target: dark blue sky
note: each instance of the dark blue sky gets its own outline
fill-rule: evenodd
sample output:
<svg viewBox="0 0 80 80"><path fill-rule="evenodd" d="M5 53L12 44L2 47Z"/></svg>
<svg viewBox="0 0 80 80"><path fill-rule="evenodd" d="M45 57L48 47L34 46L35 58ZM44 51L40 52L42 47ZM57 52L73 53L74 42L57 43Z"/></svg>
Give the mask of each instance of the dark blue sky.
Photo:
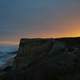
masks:
<svg viewBox="0 0 80 80"><path fill-rule="evenodd" d="M0 0L0 43L2 43L4 41L9 43L14 42L14 43L18 40L23 37L28 37L26 38L31 37L58 37L75 36L79 36L80 34L80 1L78 0Z"/></svg>

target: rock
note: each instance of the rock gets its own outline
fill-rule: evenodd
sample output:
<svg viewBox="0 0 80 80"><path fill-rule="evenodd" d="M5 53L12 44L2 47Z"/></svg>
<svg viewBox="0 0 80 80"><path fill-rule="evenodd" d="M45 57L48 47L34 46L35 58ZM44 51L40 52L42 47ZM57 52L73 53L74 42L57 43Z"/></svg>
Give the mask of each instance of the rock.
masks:
<svg viewBox="0 0 80 80"><path fill-rule="evenodd" d="M80 43L79 42L80 39L75 38L73 39L71 38L67 39L63 38L65 39L22 39L20 45L19 51L17 56L16 59L16 63L17 67L16 65L17 73L17 80L48 80L46 79L53 80L71 80L75 79L75 80L80 78L79 75L80 74L79 71L78 71L79 69L80 71L79 66L80 66L79 61L80 63L79 58L80 57L76 55L79 54L80 50L79 46ZM77 49L76 54L75 56L74 54L74 50L70 51L70 47L71 48L73 47L74 49L78 47L79 49ZM75 76L78 74L78 76L78 77ZM79 72L77 74L77 71ZM74 74L74 78L73 76Z"/></svg>
<svg viewBox="0 0 80 80"><path fill-rule="evenodd" d="M3 80L80 80L80 38L60 38L58 39L21 39L18 52L16 58L15 56L15 60L12 68L10 70L8 67L8 72L6 73L7 77L8 78Z"/></svg>
<svg viewBox="0 0 80 80"><path fill-rule="evenodd" d="M39 80L39 77L41 80L40 76L41 78L42 73L44 73L43 77L45 74L44 72L47 71L47 66L44 65L47 65L48 61L48 54L50 50L52 47L53 43L52 39L25 39L27 40L22 39L20 44L19 53L16 58L16 67L18 71L17 71L20 76L20 71L22 76L22 72L24 76L22 80L23 80L25 76L27 76L25 80L30 80L30 78L33 78L33 80L37 80L38 79ZM35 74L38 74L38 78L37 79ZM19 79L21 78L19 77L18 77Z"/></svg>

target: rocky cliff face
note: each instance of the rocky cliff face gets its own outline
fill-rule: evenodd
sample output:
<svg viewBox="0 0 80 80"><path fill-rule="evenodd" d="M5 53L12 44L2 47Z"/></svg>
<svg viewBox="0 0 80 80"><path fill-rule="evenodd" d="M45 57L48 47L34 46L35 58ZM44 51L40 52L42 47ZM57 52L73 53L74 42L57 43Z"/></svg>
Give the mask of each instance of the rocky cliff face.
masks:
<svg viewBox="0 0 80 80"><path fill-rule="evenodd" d="M80 77L80 38L70 38L64 39L66 38L63 38L59 39L22 39L20 43L20 46L19 51L16 58L16 62L17 76L17 80L48 80L46 79L51 80L78 80L80 79L79 75Z"/></svg>
<svg viewBox="0 0 80 80"><path fill-rule="evenodd" d="M9 71L8 75L12 77L9 78L8 76L8 80L10 79L15 80L80 80L80 38L62 38L60 39L21 39L19 47L18 53L15 59L15 63L13 68Z"/></svg>
<svg viewBox="0 0 80 80"><path fill-rule="evenodd" d="M47 70L48 64L48 54L50 50L52 47L53 43L53 39L22 39L20 44L19 53L16 58L16 63L17 61L16 67L18 71L17 70L18 74L17 72L18 75L22 75L23 73L24 77L20 76L22 77L19 77L17 78L20 79L22 78L22 80L24 79L27 80L32 80L30 79L35 80L41 80L42 78L45 79L42 77L46 77L43 75L47 75L49 73L45 72L49 70Z"/></svg>

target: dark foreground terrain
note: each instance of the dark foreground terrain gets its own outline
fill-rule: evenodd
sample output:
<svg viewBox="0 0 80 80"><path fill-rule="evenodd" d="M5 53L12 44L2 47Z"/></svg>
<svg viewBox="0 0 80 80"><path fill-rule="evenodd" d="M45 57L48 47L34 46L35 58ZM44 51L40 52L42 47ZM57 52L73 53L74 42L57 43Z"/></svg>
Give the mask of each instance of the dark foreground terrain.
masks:
<svg viewBox="0 0 80 80"><path fill-rule="evenodd" d="M17 51L17 56L16 56L12 67L8 67L2 71L1 70L0 76L0 80L80 80L80 38L62 38L58 39L21 39L18 52Z"/></svg>

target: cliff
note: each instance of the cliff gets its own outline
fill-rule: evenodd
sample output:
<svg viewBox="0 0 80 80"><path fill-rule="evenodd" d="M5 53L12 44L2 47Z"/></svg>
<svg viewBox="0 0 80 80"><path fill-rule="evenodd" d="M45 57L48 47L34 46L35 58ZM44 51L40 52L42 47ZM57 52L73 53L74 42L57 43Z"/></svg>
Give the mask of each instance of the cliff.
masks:
<svg viewBox="0 0 80 80"><path fill-rule="evenodd" d="M13 65L13 68L9 69L8 73L6 74L8 74L8 78L7 80L11 79L14 80L48 80L46 79L51 80L79 80L80 78L80 38L61 38L57 39L21 39L20 42L19 49Z"/></svg>
<svg viewBox="0 0 80 80"><path fill-rule="evenodd" d="M80 79L80 71L79 73L80 67L79 69L80 65L80 38L63 38L59 39L22 39L21 38L19 51L16 58L16 62L17 76L17 80L48 80L46 79L53 80L76 80Z"/></svg>

